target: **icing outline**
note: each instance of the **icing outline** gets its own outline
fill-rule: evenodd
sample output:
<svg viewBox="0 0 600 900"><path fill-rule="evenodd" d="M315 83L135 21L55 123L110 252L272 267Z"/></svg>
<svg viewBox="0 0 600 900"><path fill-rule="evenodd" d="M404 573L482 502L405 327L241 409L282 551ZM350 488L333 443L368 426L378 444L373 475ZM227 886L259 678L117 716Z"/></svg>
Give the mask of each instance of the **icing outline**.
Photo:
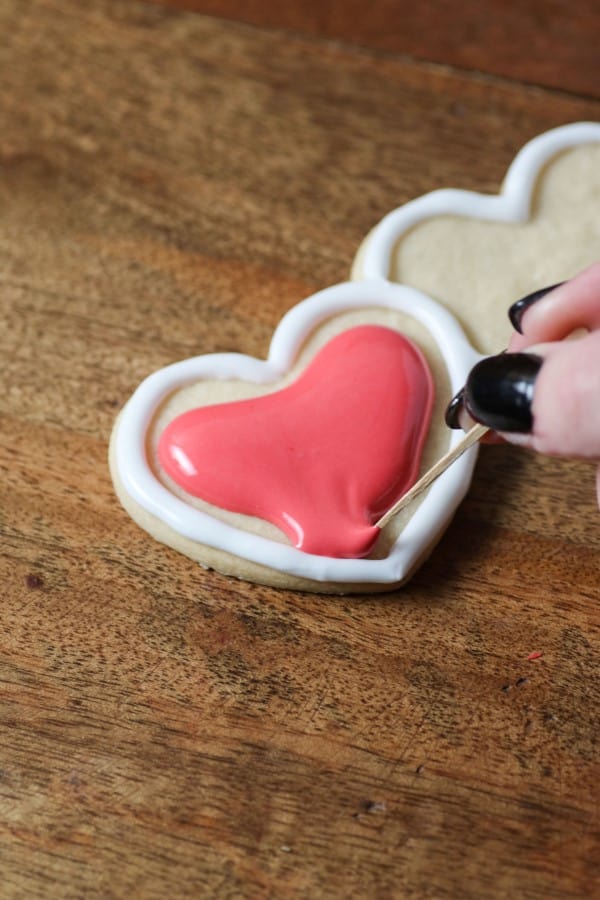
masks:
<svg viewBox="0 0 600 900"><path fill-rule="evenodd" d="M423 195L388 213L371 232L367 238L360 265L361 278L389 278L394 250L402 235L421 222L434 217L448 215L512 224L524 223L530 219L532 194L541 168L560 152L585 144L600 142L600 123L580 122L562 126L539 135L524 145L514 158L507 171L500 192L496 194L486 194L460 189L439 189Z"/></svg>
<svg viewBox="0 0 600 900"><path fill-rule="evenodd" d="M471 366L481 357L469 344L458 322L449 311L417 289L378 280L342 283L318 292L291 309L283 318L274 333L266 361L235 353L203 355L170 365L152 374L141 383L124 408L117 423L114 441L115 463L123 489L141 507L185 538L284 573L317 581L388 584L398 582L409 574L444 527L467 491L477 454L477 448L471 448L431 488L384 559L344 559L308 554L291 546L239 529L187 504L168 490L153 473L146 456L146 435L158 407L174 391L199 380L235 378L258 384L274 383L292 367L305 340L319 325L338 314L367 307L397 310L413 317L431 333L446 366L453 392L461 387ZM459 433L450 436L450 447L462 438Z"/></svg>
<svg viewBox="0 0 600 900"><path fill-rule="evenodd" d="M453 314L419 290L389 281L393 250L402 234L420 222L435 216L449 215L516 224L530 219L532 193L542 167L560 152L584 144L600 142L600 123L582 122L556 128L534 138L519 151L507 171L500 193L486 195L466 190L442 189L424 195L387 214L369 235L361 261L361 280L339 284L315 294L286 313L274 333L266 362L240 354L212 354L185 360L151 374L136 390L121 413L113 435L115 465L124 491L139 505L183 537L277 571L320 582L393 584L407 577L438 538L468 489L478 450L472 447L434 483L384 559L343 559L315 556L225 523L186 504L160 483L147 463L145 446L147 432L157 408L170 393L198 380L238 378L261 385L277 380L290 369L305 338L320 324L338 313L369 307L390 307L410 314L429 330L447 367L453 393L463 386L468 371L482 356L471 346ZM451 448L462 438L460 432L450 435Z"/></svg>

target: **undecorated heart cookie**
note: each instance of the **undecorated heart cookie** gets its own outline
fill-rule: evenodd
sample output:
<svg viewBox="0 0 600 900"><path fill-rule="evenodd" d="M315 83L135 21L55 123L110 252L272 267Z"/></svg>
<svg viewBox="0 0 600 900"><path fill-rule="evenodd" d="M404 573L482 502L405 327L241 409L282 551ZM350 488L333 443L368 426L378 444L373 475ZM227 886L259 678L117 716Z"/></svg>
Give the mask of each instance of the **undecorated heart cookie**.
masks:
<svg viewBox="0 0 600 900"><path fill-rule="evenodd" d="M443 304L456 316L473 345L485 355L495 353L506 346L511 330L505 311L512 302L542 287L566 280L600 259L600 123L578 123L554 129L531 140L516 156L505 177L501 192L497 195L485 195L462 190L441 189L422 196L389 213L367 236L353 264L352 277L359 279L380 278L414 286Z"/></svg>
<svg viewBox="0 0 600 900"><path fill-rule="evenodd" d="M540 136L524 148L511 166L502 193L495 198L461 191L436 191L393 212L369 234L355 262L352 281L323 290L295 306L277 326L266 361L237 354L208 354L176 363L149 376L138 388L117 418L111 441L110 466L118 497L133 519L158 540L223 573L274 586L337 593L392 589L406 581L435 545L468 488L477 450L471 448L416 501L381 530L375 523L425 470L461 439L444 427L444 408L481 354L499 350L507 342L506 308L516 298L534 288L568 277L599 256L600 235L594 215L600 196L600 126L580 123ZM559 201L570 216L569 228L558 216ZM560 265L544 257L560 248Z"/></svg>

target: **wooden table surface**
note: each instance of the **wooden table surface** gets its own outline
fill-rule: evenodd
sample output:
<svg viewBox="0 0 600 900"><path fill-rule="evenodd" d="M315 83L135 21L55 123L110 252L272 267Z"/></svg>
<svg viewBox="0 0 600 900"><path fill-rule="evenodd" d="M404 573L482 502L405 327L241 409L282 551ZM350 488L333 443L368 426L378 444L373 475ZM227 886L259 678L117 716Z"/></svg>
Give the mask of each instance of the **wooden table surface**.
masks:
<svg viewBox="0 0 600 900"><path fill-rule="evenodd" d="M565 122L600 119L597 3L537 0L407 4L393 2L190 0L155 2L96 0L0 0L0 339L1 593L0 722L0 897L5 898L320 898L565 898L600 896L599 525L591 466L539 458L504 446L483 450L470 493L432 557L405 589L389 595L339 599L262 588L209 573L152 540L129 520L114 497L106 463L108 439L116 412L146 373L201 351L234 350L264 357L273 328L286 310L314 290L345 279L360 239L387 210L427 190L448 185L495 193L516 150L532 136Z"/></svg>

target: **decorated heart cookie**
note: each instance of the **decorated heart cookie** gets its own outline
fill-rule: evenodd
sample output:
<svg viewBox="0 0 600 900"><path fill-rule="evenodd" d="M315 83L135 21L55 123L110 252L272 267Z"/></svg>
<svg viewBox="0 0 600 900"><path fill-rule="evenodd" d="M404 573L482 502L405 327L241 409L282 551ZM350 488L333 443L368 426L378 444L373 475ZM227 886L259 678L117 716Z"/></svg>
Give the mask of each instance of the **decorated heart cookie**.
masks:
<svg viewBox="0 0 600 900"><path fill-rule="evenodd" d="M366 557L379 535L374 523L413 484L419 470L422 449L429 427L433 396L433 380L422 352L397 331L372 324L349 328L329 341L290 385L263 397L195 408L173 419L159 436L158 464L185 492L233 512L257 516L278 525L296 547L308 553L341 558Z"/></svg>
<svg viewBox="0 0 600 900"><path fill-rule="evenodd" d="M569 277L599 256L600 234L596 212L600 195L600 125L578 123L536 138L517 155L498 197L459 191L437 191L390 213L367 237L354 264L353 281L333 286L301 302L286 315L275 332L266 362L238 354L210 354L179 362L149 376L130 398L115 424L109 459L117 494L132 517L153 536L208 567L257 582L325 592L383 590L402 584L432 549L467 490L477 451L468 451L414 504L380 531L376 521L460 436L445 429L442 410L482 353L495 352L507 343L506 309L513 300L535 288Z"/></svg>

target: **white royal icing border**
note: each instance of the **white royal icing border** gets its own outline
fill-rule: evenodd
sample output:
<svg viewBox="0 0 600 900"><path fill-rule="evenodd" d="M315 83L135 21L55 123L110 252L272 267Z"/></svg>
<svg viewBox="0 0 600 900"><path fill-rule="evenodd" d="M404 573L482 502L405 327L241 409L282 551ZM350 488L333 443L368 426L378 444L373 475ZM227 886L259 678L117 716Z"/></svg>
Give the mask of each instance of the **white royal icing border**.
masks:
<svg viewBox="0 0 600 900"><path fill-rule="evenodd" d="M345 311L367 307L387 307L409 313L430 331L440 350L448 370L453 392L461 388L472 365L481 357L468 342L457 321L448 310L418 290L388 281L394 248L401 235L424 219L445 214L511 223L529 220L532 193L539 171L556 153L583 144L600 141L600 123L575 123L541 134L522 148L509 168L500 195L484 195L469 191L449 189L431 192L389 213L370 234L362 257L362 280L329 287L297 305L282 320L274 334L266 362L238 354L212 354L189 359L167 367L149 376L129 399L117 423L114 442L116 467L123 489L139 505L183 537L285 573L322 582L387 584L402 581L418 563L434 539L440 534L468 489L478 449L470 448L432 486L384 559L339 559L313 555L231 526L189 505L171 493L155 476L146 458L146 435L156 410L169 393L199 380L237 378L260 384L273 382L289 371L305 338L323 321ZM463 435L455 432L450 440L453 447Z"/></svg>
<svg viewBox="0 0 600 900"><path fill-rule="evenodd" d="M600 123L581 122L562 126L537 136L520 150L507 171L500 195L487 195L459 189L441 189L423 195L388 213L368 236L361 261L360 269L362 278L388 278L391 272L393 253L398 241L407 231L426 219L443 215L454 215L490 221L513 223L527 222L530 216L532 194L540 169L555 155L576 146L600 141Z"/></svg>
<svg viewBox="0 0 600 900"><path fill-rule="evenodd" d="M440 350L448 371L453 392L461 387L470 368L480 357L469 344L460 326L449 311L416 289L383 281L369 282L342 283L319 292L297 305L284 316L274 334L266 362L240 354L211 354L185 360L153 373L138 388L125 406L117 423L114 447L117 470L123 489L139 505L183 537L282 572L322 582L363 583L392 583L402 580L414 567L443 528L468 489L476 455L475 447L468 451L434 484L384 559L341 559L314 555L227 524L187 504L168 490L156 477L148 463L146 452L146 435L158 407L173 391L203 379L241 379L259 384L274 382L290 370L304 341L319 324L340 313L368 307L384 307L410 314L429 331ZM461 439L462 433L452 433L451 446Z"/></svg>

